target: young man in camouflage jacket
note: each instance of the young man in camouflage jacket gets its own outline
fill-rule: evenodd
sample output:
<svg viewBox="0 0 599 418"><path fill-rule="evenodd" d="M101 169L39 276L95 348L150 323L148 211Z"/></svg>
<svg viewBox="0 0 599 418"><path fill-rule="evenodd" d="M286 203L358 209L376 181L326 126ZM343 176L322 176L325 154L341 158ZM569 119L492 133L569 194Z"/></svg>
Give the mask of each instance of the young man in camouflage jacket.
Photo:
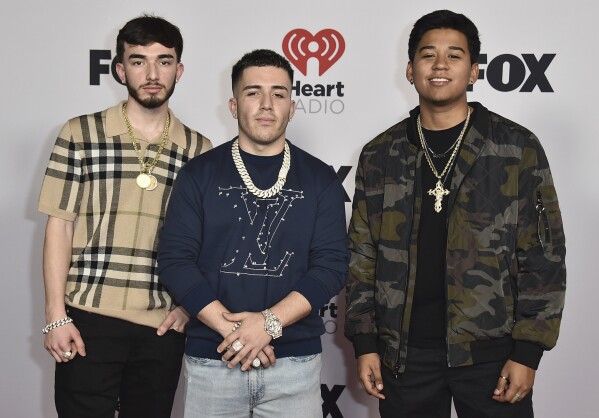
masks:
<svg viewBox="0 0 599 418"><path fill-rule="evenodd" d="M409 117L377 136L363 148L356 174L356 188L349 232L351 256L348 283L345 334L353 343L358 363L358 376L366 392L380 399L381 417L449 417L452 398L459 417L532 417L532 389L536 370L544 350L551 349L556 344L564 302L565 286L565 244L560 211L547 159L537 138L530 131L486 109L480 103L467 103L466 88L477 80L480 43L475 25L466 17L443 9L418 19L410 35L407 77L419 93L419 106L412 110Z"/></svg>

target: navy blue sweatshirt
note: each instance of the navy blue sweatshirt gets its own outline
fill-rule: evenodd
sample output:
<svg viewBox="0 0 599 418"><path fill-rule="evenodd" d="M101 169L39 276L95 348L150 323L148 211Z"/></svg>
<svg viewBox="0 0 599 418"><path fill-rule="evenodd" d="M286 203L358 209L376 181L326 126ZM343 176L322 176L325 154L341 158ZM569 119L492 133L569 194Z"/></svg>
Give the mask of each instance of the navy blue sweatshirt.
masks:
<svg viewBox="0 0 599 418"><path fill-rule="evenodd" d="M160 234L158 263L159 279L176 301L193 316L186 328L187 338L186 353L191 356L218 359L222 356L215 350L224 338L197 319L197 313L217 299L231 312L259 312L274 305L293 291L297 291L309 301L313 310L308 316L285 328L282 337L272 341L278 358L314 354L322 351L320 337L325 328L317 311L341 290L345 282L349 257L346 247L346 220L343 188L333 169L321 161L291 144L291 166L283 189L272 198L260 199L248 191L234 165L230 141L189 161L179 172L171 195L164 226ZM267 189L275 183L282 162L283 154L267 157L248 154L240 150L245 166L257 188Z"/></svg>

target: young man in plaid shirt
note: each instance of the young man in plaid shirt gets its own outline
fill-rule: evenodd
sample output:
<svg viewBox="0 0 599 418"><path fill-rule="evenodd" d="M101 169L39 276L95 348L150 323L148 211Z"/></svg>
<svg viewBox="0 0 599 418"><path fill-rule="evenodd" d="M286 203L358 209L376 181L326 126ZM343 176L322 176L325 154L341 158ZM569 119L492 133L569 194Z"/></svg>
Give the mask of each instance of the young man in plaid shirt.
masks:
<svg viewBox="0 0 599 418"><path fill-rule="evenodd" d="M128 90L128 99L106 110L72 119L64 125L55 144L45 176L39 202L39 210L48 215L44 248L44 280L46 295L46 321L44 346L56 361L55 400L59 417L112 417L120 402L120 417L169 417L179 377L185 338L182 332L189 316L180 308L175 307L164 287L158 283L156 268L157 232L162 224L172 185L178 171L187 160L211 148L210 141L181 123L168 108L168 101L183 72L181 57L183 42L179 29L162 18L144 15L127 23L117 36L117 74Z"/></svg>

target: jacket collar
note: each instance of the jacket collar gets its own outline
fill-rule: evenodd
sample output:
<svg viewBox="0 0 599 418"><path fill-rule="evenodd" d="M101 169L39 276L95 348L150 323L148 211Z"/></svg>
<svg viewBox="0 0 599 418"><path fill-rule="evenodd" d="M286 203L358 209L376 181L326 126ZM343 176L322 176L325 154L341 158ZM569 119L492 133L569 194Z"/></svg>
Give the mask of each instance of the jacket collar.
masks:
<svg viewBox="0 0 599 418"><path fill-rule="evenodd" d="M479 103L473 102L468 104L474 108L474 119L470 127L467 132L457 158L451 183L450 190L451 192L448 201L448 207L450 211L457 196L457 190L460 186L476 160L483 150L489 129L489 113L487 109Z"/></svg>
<svg viewBox="0 0 599 418"><path fill-rule="evenodd" d="M125 101L122 101L117 105L106 110L106 135L110 137L129 134L128 133L124 118L122 114L122 106ZM169 128L169 141L184 149L187 148L187 144L184 126L174 115L169 108L170 120L171 120ZM136 132L136 136L140 134Z"/></svg>

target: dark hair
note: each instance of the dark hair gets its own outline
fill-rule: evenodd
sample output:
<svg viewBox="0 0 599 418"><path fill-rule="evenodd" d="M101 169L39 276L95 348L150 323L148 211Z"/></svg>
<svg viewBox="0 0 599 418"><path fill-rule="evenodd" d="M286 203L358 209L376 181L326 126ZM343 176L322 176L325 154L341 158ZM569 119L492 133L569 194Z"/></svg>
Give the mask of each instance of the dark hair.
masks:
<svg viewBox="0 0 599 418"><path fill-rule="evenodd" d="M458 14L448 10L438 10L423 16L417 20L410 34L408 45L408 52L409 60L413 62L418 44L426 32L435 29L452 29L461 32L467 39L471 63L478 63L480 48L480 42L478 30L472 21L462 14Z"/></svg>
<svg viewBox="0 0 599 418"><path fill-rule="evenodd" d="M233 92L235 92L235 88L245 69L251 67L265 67L270 66L284 69L288 74L291 82L293 82L293 74L294 72L288 60L274 51L266 49L257 49L245 54L233 67L231 75Z"/></svg>
<svg viewBox="0 0 599 418"><path fill-rule="evenodd" d="M119 32L117 37L116 48L117 62L122 63L124 56L124 44L127 43L131 45L142 46L146 46L155 43L159 43L168 48L174 48L176 52L178 62L180 62L183 49L183 40L179 28L159 16L144 15L128 21Z"/></svg>

